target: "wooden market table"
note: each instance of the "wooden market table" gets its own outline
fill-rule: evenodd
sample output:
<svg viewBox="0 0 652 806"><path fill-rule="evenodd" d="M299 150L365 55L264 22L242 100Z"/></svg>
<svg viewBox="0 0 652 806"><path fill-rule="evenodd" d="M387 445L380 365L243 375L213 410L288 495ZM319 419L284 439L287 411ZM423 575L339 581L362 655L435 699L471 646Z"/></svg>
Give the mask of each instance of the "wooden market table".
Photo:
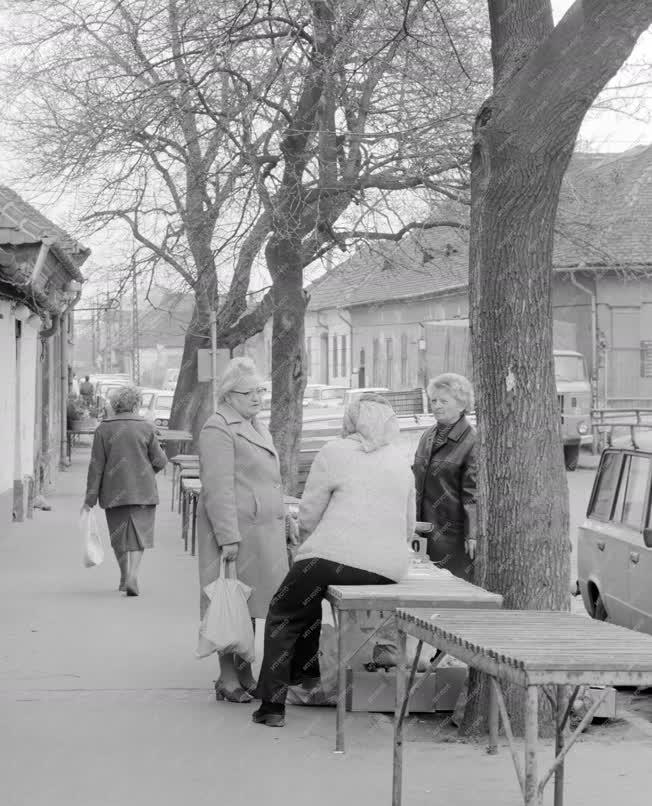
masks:
<svg viewBox="0 0 652 806"><path fill-rule="evenodd" d="M172 474L171 493L171 511L174 511L175 505L175 500L178 500L179 511L181 511L181 500L182 496L181 483L182 473L187 470L194 471L194 475L198 478L200 465L198 455L190 454L178 454L169 460L173 470ZM186 477L193 474L185 473Z"/></svg>
<svg viewBox="0 0 652 806"><path fill-rule="evenodd" d="M188 551L188 538L190 533L191 543L191 555L194 556L196 552L196 535L197 507L202 488L202 483L198 476L194 476L194 471L191 467L181 470L179 479L182 522L182 539L184 543L184 549ZM284 496L284 503L287 512L299 505L301 499L291 496Z"/></svg>
<svg viewBox="0 0 652 806"><path fill-rule="evenodd" d="M74 429L67 429L67 459L69 465L71 461L72 448L75 437L83 435L94 435L97 425L93 427Z"/></svg>
<svg viewBox="0 0 652 806"><path fill-rule="evenodd" d="M407 579L395 584L348 586L332 585L328 588L326 598L333 610L338 649L338 668L336 714L336 752L344 753L344 730L347 688L347 669L352 659L377 632L395 617L397 608L498 608L502 607L502 597L460 579L430 563L423 563L409 569ZM357 611L380 612L381 622L364 641L345 657L345 643L347 631Z"/></svg>
<svg viewBox="0 0 652 806"><path fill-rule="evenodd" d="M488 675L496 708L489 711L490 747L497 751L499 716L508 742L525 806L542 806L544 786L555 774L554 805L563 806L564 758L609 693L597 698L574 732L568 736L566 730L574 701L582 685L652 686L652 636L566 612L552 611L442 610L398 610L396 614L399 638L399 654L396 685L392 806L401 805L403 727L423 642L442 651L430 668L435 668L447 654ZM540 689L556 710L555 760L541 777L538 772L538 710ZM517 684L525 689L525 732L524 771L520 764L501 687L501 681ZM408 676L406 645L408 635L418 639L417 652Z"/></svg>
<svg viewBox="0 0 652 806"><path fill-rule="evenodd" d="M157 427L157 437L162 447L166 447L168 443L174 442L179 443L181 453L185 453L189 444L192 442L193 438L191 432L180 430L170 430L165 428Z"/></svg>
<svg viewBox="0 0 652 806"><path fill-rule="evenodd" d="M196 534L197 504L202 485L199 478L187 477L181 479L182 521L182 538L184 542L184 550L188 551L188 533L191 532L191 555L194 556L196 551Z"/></svg>

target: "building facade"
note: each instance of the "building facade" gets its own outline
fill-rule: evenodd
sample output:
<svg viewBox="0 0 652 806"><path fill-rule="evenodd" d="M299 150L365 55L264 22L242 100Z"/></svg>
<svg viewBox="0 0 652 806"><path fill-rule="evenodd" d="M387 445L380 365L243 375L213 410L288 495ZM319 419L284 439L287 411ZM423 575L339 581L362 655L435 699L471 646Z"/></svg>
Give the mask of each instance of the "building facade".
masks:
<svg viewBox="0 0 652 806"><path fill-rule="evenodd" d="M71 311L79 296L83 279L79 269L90 253L10 189L0 185L0 379L0 425L3 448L7 461L0 463L0 523L13 519L20 521L29 516L36 497L45 493L55 481L58 468L65 463L66 435L66 404L72 376L71 361L73 330Z"/></svg>
<svg viewBox="0 0 652 806"><path fill-rule="evenodd" d="M652 407L652 213L652 146L636 148L618 155L575 155L567 174L559 207L553 261L553 315L557 347L581 351L593 384L595 403L620 407ZM367 246L350 259L326 273L309 288L310 301L306 319L306 349L310 382L354 386L382 386L398 390L424 386L427 380L425 324L468 323L468 239L464 229L436 228L410 236L399 244ZM341 359L342 348L350 352L346 360Z"/></svg>

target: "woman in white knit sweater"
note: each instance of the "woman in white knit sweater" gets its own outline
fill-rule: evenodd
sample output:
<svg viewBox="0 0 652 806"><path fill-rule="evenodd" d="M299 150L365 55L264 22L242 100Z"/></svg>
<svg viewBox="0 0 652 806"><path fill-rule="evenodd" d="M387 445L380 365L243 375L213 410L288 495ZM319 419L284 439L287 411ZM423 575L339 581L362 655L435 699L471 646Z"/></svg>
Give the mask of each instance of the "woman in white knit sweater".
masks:
<svg viewBox="0 0 652 806"><path fill-rule="evenodd" d="M272 600L266 622L264 652L258 687L262 705L253 715L254 722L280 727L284 725L285 703L288 686L300 684L310 687L319 682L319 639L321 623L321 602L329 585L390 584L404 578L408 563L408 541L413 534L415 515L414 484L409 464L397 444L399 429L398 421L389 403L380 395L367 393L352 401L344 415L343 438L328 442L315 457L300 505L299 528L303 542L297 553L294 564Z"/></svg>

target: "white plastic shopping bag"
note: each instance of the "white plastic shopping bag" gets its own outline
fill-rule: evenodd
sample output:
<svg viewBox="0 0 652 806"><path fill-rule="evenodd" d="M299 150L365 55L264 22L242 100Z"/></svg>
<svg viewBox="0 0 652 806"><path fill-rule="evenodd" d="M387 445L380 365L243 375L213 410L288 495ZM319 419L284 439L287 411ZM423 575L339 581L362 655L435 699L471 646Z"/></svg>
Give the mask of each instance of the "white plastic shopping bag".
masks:
<svg viewBox="0 0 652 806"><path fill-rule="evenodd" d="M197 657L202 658L215 653L237 653L244 661L253 662L255 657L254 633L247 602L252 589L235 578L235 563L227 563L233 577L227 579L226 563L221 559L220 568L220 575L216 581L205 588L205 593L211 600L200 625L198 646L196 653Z"/></svg>
<svg viewBox="0 0 652 806"><path fill-rule="evenodd" d="M85 567L91 567L99 565L104 561L104 551L102 540L94 510L82 510L80 521L80 527L83 544L83 561Z"/></svg>

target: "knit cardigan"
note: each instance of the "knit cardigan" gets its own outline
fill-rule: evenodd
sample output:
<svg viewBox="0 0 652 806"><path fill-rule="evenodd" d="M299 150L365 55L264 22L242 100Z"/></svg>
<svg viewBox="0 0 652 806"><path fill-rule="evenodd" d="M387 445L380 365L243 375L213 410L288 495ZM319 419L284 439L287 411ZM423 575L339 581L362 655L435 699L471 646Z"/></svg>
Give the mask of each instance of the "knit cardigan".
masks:
<svg viewBox="0 0 652 806"><path fill-rule="evenodd" d="M402 579L407 571L409 551L408 542L413 535L415 520L414 480L402 448L391 444L366 453L359 442L350 437L330 441L320 450L313 462L301 501L299 513L300 537L305 540L297 551L296 560L320 558L379 574L395 581Z"/></svg>

